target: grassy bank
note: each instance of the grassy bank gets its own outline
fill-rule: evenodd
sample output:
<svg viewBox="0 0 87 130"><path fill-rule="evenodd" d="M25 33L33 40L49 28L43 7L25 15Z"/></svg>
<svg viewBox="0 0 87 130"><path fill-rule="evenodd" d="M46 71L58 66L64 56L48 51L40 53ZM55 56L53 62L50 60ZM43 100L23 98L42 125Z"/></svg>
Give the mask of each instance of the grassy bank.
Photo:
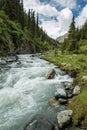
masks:
<svg viewBox="0 0 87 130"><path fill-rule="evenodd" d="M57 53L55 54L56 53L52 53L47 55L46 56L45 54L44 59L49 61L53 63L63 70L68 71L77 71L77 76L74 83L74 87L75 85L79 85L81 88L81 93L79 95L72 98L71 102L68 107L73 110L73 123L76 125L82 125L85 129L86 130L87 130L87 84L85 80L85 83L82 79L83 76L87 76L87 56L83 54L71 54L73 55Z"/></svg>

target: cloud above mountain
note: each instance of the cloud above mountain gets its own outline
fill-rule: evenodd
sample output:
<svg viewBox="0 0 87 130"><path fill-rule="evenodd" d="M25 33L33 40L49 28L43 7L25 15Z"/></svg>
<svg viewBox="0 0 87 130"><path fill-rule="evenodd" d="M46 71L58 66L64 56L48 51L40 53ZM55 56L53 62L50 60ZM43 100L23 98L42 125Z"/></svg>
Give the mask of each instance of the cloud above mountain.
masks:
<svg viewBox="0 0 87 130"><path fill-rule="evenodd" d="M87 4L82 10L79 15L76 19L76 25L77 27L81 27L85 22L87 19Z"/></svg>
<svg viewBox="0 0 87 130"><path fill-rule="evenodd" d="M69 29L70 24L74 13L74 16L75 14L76 16L75 11L80 15L75 17L77 17L76 20L76 25L78 26L80 20L82 25L87 18L84 18L85 12L86 14L87 10L86 4L83 8L82 5L81 1L84 1L85 4L87 1L85 0L80 0L79 4L77 1L79 0L32 0L34 1L30 0L24 0L24 7L27 12L29 10L27 9L32 9L39 13L39 19L41 24L40 25L47 33L47 34L53 38L56 38L66 33ZM78 11L81 10L80 12Z"/></svg>

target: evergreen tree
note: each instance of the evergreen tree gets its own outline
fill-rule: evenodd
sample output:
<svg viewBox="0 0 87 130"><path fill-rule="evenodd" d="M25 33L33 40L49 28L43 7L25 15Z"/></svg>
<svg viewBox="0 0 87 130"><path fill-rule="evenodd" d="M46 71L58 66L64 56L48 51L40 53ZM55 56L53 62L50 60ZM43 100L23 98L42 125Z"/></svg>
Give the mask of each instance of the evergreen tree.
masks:
<svg viewBox="0 0 87 130"><path fill-rule="evenodd" d="M30 31L32 35L32 37L35 37L35 12L33 11L31 11L31 15L30 26Z"/></svg>
<svg viewBox="0 0 87 130"><path fill-rule="evenodd" d="M28 15L28 29L30 29L30 23L31 15L30 17L31 13L29 8Z"/></svg>
<svg viewBox="0 0 87 130"><path fill-rule="evenodd" d="M72 50L72 52L76 50L77 48L76 42L77 44L76 34L75 23L74 18L73 16L72 22L70 26L69 33L68 38L69 36L68 41L68 49L71 53Z"/></svg>
<svg viewBox="0 0 87 130"><path fill-rule="evenodd" d="M37 14L36 25L36 34L38 37L39 25L39 19L38 21L39 17L38 19L38 12Z"/></svg>

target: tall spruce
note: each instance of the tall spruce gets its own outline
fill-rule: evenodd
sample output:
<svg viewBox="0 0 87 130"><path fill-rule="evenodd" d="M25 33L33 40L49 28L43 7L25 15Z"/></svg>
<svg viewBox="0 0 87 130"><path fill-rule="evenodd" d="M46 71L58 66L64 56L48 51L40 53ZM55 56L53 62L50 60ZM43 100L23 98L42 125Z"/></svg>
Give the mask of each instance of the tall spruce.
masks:
<svg viewBox="0 0 87 130"><path fill-rule="evenodd" d="M75 22L74 18L73 16L72 20L69 31L69 33L68 38L69 36L68 43L68 50L71 52L75 51L77 48L77 43L76 45L77 42L76 35Z"/></svg>
<svg viewBox="0 0 87 130"><path fill-rule="evenodd" d="M28 13L28 28L30 31L30 24L31 16L31 12L29 8Z"/></svg>

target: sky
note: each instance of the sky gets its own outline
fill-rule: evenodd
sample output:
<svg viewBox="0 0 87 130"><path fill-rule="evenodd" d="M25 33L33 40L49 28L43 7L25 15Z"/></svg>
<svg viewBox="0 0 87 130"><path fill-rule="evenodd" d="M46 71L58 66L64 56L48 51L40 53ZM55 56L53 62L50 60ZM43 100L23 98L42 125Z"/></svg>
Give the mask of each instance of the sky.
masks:
<svg viewBox="0 0 87 130"><path fill-rule="evenodd" d="M81 28L81 27L85 22L87 19L87 0L24 0L24 7L27 12L28 12L28 9L32 9L36 12L38 12L39 16L39 24L40 22L39 26L42 27L44 31L46 31L49 36L55 39L67 33L69 29L72 19L73 15L75 18L75 23L76 27Z"/></svg>

